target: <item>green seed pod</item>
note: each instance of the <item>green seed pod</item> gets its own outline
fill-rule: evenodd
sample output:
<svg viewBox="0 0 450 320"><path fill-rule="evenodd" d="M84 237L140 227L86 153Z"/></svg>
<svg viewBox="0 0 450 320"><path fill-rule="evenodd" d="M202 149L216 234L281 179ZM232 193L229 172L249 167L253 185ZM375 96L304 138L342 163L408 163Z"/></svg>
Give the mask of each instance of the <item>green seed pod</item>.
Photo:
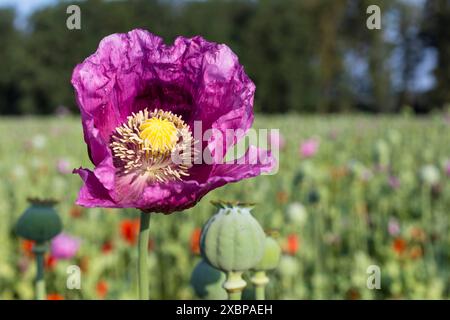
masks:
<svg viewBox="0 0 450 320"><path fill-rule="evenodd" d="M45 200L29 199L30 206L20 217L16 225L16 233L23 238L41 243L51 239L62 231L62 223L56 211L53 207L56 202L51 200Z"/></svg>
<svg viewBox="0 0 450 320"><path fill-rule="evenodd" d="M307 199L310 204L315 204L319 202L320 200L320 194L318 190L317 189L313 189L311 190L310 190L307 196Z"/></svg>
<svg viewBox="0 0 450 320"><path fill-rule="evenodd" d="M222 285L226 278L224 273L212 267L207 263L203 260L201 260L194 269L192 273L190 282L197 296L202 299L209 300L222 300L227 299L227 292L223 289Z"/></svg>
<svg viewBox="0 0 450 320"><path fill-rule="evenodd" d="M276 240L271 237L267 236L265 240L263 257L257 265L253 269L257 271L266 271L274 269L278 266L281 256L281 249L279 245Z"/></svg>
<svg viewBox="0 0 450 320"><path fill-rule="evenodd" d="M263 230L257 221L251 215L249 207L239 206L238 204L218 203L220 208L217 214L210 218L203 228L200 241L201 253L203 257L209 264L218 269L226 272L239 271L244 271L252 268L260 261L263 255L264 247L265 235Z"/></svg>
<svg viewBox="0 0 450 320"><path fill-rule="evenodd" d="M300 185L304 180L305 178L305 174L303 170L301 170L296 173L292 182L293 186L296 187Z"/></svg>
<svg viewBox="0 0 450 320"><path fill-rule="evenodd" d="M440 173L438 168L437 168L433 165L426 165L421 168L420 173L420 177L421 181L428 185L434 185L438 183L440 179Z"/></svg>
<svg viewBox="0 0 450 320"><path fill-rule="evenodd" d="M286 212L286 214L288 222L298 226L304 226L307 220L307 213L305 207L299 202L293 202L288 205Z"/></svg>
<svg viewBox="0 0 450 320"><path fill-rule="evenodd" d="M286 276L295 276L298 274L299 268L298 264L295 258L290 256L283 256L281 259L279 267L279 271L281 275Z"/></svg>

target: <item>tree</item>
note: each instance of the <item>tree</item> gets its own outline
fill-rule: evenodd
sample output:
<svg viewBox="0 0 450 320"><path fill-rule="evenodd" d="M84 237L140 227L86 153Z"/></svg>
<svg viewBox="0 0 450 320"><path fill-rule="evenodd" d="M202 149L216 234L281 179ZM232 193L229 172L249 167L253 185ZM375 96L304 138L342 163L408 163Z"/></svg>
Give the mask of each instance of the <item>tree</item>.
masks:
<svg viewBox="0 0 450 320"><path fill-rule="evenodd" d="M25 52L21 46L22 42L22 35L15 29L14 24L15 12L10 9L2 9L0 12L0 42L3 50L0 50L0 80L0 114L7 113L16 113L21 99L23 95L22 89L20 85L21 76L25 76L21 63L25 58Z"/></svg>
<svg viewBox="0 0 450 320"><path fill-rule="evenodd" d="M436 84L430 94L431 102L438 106L442 106L450 101L450 30L448 26L450 23L450 2L445 0L427 0L425 7L425 13L422 25L421 36L427 46L435 49L438 56L437 63L434 70L434 73Z"/></svg>

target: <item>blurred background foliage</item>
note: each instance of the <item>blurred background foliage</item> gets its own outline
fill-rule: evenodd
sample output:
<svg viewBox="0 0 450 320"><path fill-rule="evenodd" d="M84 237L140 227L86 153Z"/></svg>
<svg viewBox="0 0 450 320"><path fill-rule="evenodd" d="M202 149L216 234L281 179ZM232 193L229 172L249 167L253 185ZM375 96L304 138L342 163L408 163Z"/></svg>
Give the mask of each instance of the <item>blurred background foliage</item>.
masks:
<svg viewBox="0 0 450 320"><path fill-rule="evenodd" d="M3 6L0 10L0 114L50 114L63 105L75 113L76 109L70 78L74 66L96 50L99 41L108 34L127 31L138 27L147 29L163 37L168 44L178 35L192 36L200 34L209 40L227 44L238 54L248 73L257 85L256 110L269 113L293 111L298 112L345 112L354 110L376 112L398 112L408 105L418 112L427 112L435 108L442 108L450 99L450 32L448 28L450 21L450 3L446 0L385 1L381 0L238 0L180 1L146 0L112 1L90 0L75 2L81 9L81 30L68 30L66 26L67 6L72 2L60 1L40 7L29 16L25 25L18 26L14 9ZM372 3L381 7L382 30L370 30L366 28L367 8ZM430 60L432 65L429 71L431 80L425 83L424 65L430 65Z"/></svg>
<svg viewBox="0 0 450 320"><path fill-rule="evenodd" d="M284 142L280 147L278 174L244 180L212 191L193 208L167 216L156 214L151 217L149 256L150 295L152 299L186 299L197 298L189 283L192 272L199 259L199 242L200 228L216 211L210 200L233 200L257 203L252 213L266 231L275 231L284 254L277 269L268 273L271 280L266 292L269 299L450 299L450 117L443 118L441 114L423 117L384 115L377 116L359 115L257 115L254 128L278 127ZM48 299L135 299L137 295L137 255L138 209L84 208L74 205L82 180L71 173L74 166L90 167L79 119L71 116L45 117L0 118L0 132L9 133L1 138L0 189L0 299L32 299L35 267L29 241L19 238L14 230L17 219L28 206L27 197L49 197L61 200L56 207L63 222L64 232L81 240L81 245L76 255L68 259L56 259L51 252L46 255L45 265ZM82 272L82 290L71 290L66 287L68 265L78 265ZM372 264L381 268L381 290L369 290L366 285L368 277L367 269ZM299 147L312 137L321 142L314 155L306 157ZM244 275L249 284L243 298L253 299L249 272Z"/></svg>

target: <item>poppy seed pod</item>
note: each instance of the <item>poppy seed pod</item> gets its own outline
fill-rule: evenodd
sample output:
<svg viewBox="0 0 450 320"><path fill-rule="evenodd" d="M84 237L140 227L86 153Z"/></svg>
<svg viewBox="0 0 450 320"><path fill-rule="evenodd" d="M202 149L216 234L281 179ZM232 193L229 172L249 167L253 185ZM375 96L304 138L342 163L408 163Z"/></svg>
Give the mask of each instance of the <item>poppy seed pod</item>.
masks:
<svg viewBox="0 0 450 320"><path fill-rule="evenodd" d="M264 251L263 256L259 263L253 268L255 272L251 280L255 288L255 300L265 300L265 286L269 283L270 279L266 276L266 271L274 269L278 266L281 256L281 249L278 243L272 237L268 236L265 238Z"/></svg>
<svg viewBox="0 0 450 320"><path fill-rule="evenodd" d="M291 223L295 225L302 226L306 223L307 217L307 213L305 208L302 203L296 202L292 202L292 203L288 205L286 212L287 220Z"/></svg>
<svg viewBox="0 0 450 320"><path fill-rule="evenodd" d="M305 177L305 172L302 170L301 170L296 173L292 182L293 186L296 187L298 186L304 181Z"/></svg>
<svg viewBox="0 0 450 320"><path fill-rule="evenodd" d="M278 266L281 256L281 249L279 245L276 240L271 237L267 236L264 243L264 251L262 259L260 261L253 269L257 271L266 271L274 269Z"/></svg>
<svg viewBox="0 0 450 320"><path fill-rule="evenodd" d="M295 258L291 256L283 256L280 261L279 267L279 271L282 276L288 277L292 277L298 274L299 268L298 264Z"/></svg>
<svg viewBox="0 0 450 320"><path fill-rule="evenodd" d="M226 278L224 273L212 267L207 263L203 260L201 260L194 269L192 273L190 282L197 296L202 299L211 300L222 300L227 298L227 294L222 285Z"/></svg>
<svg viewBox="0 0 450 320"><path fill-rule="evenodd" d="M38 243L47 242L62 231L62 223L56 211L53 207L57 202L50 200L44 200L30 199L29 201L31 205L24 212L19 219L16 225L16 233L23 238L36 241Z"/></svg>
<svg viewBox="0 0 450 320"><path fill-rule="evenodd" d="M211 265L216 268L226 272L239 271L244 271L252 268L263 258L265 235L263 230L257 221L251 215L249 207L242 206L225 203L219 203L220 210L212 217L207 222L202 231L200 244L201 248L201 253L205 260Z"/></svg>
<svg viewBox="0 0 450 320"><path fill-rule="evenodd" d="M440 173L438 169L433 165L425 165L421 168L420 173L420 178L422 182L426 184L431 186L435 185L439 182L440 178Z"/></svg>
<svg viewBox="0 0 450 320"><path fill-rule="evenodd" d="M315 204L319 202L320 200L320 194L318 190L314 189L313 189L308 193L307 198L309 203L311 204Z"/></svg>

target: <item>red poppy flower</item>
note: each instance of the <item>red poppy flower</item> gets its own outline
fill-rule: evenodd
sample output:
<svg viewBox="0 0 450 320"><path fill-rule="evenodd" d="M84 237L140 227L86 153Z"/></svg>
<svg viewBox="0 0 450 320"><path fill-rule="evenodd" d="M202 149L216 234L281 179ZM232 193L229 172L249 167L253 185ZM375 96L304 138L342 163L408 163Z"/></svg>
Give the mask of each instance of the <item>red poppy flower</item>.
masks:
<svg viewBox="0 0 450 320"><path fill-rule="evenodd" d="M109 287L107 282L103 280L101 280L97 283L96 287L96 291L97 295L100 299L104 299L108 293Z"/></svg>
<svg viewBox="0 0 450 320"><path fill-rule="evenodd" d="M399 255L403 254L405 251L407 247L407 244L405 240L401 238L396 238L393 243L392 246L393 250Z"/></svg>
<svg viewBox="0 0 450 320"><path fill-rule="evenodd" d="M35 242L31 240L22 240L21 243L21 248L25 255L29 257L31 257L33 256L33 252L32 250Z"/></svg>
<svg viewBox="0 0 450 320"><path fill-rule="evenodd" d="M298 235L294 234L289 234L291 235L288 235L285 243L283 246L283 251L288 254L293 256L294 255L298 252L300 244L300 240Z"/></svg>
<svg viewBox="0 0 450 320"><path fill-rule="evenodd" d="M195 228L191 234L190 245L191 252L197 255L201 254L200 253L200 242L201 232L201 228Z"/></svg>
<svg viewBox="0 0 450 320"><path fill-rule="evenodd" d="M111 241L109 240L105 241L102 245L101 250L103 254L107 254L111 252L113 249L113 245Z"/></svg>
<svg viewBox="0 0 450 320"><path fill-rule="evenodd" d="M136 244L138 236L139 228L139 220L137 219L126 219L121 222L120 227L121 235L124 240L129 244L132 245Z"/></svg>
<svg viewBox="0 0 450 320"><path fill-rule="evenodd" d="M61 295L57 293L52 293L47 295L47 300L64 300L64 297Z"/></svg>
<svg viewBox="0 0 450 320"><path fill-rule="evenodd" d="M44 265L47 270L51 270L55 267L57 263L57 259L53 256L50 254L48 254L45 258L45 260Z"/></svg>

